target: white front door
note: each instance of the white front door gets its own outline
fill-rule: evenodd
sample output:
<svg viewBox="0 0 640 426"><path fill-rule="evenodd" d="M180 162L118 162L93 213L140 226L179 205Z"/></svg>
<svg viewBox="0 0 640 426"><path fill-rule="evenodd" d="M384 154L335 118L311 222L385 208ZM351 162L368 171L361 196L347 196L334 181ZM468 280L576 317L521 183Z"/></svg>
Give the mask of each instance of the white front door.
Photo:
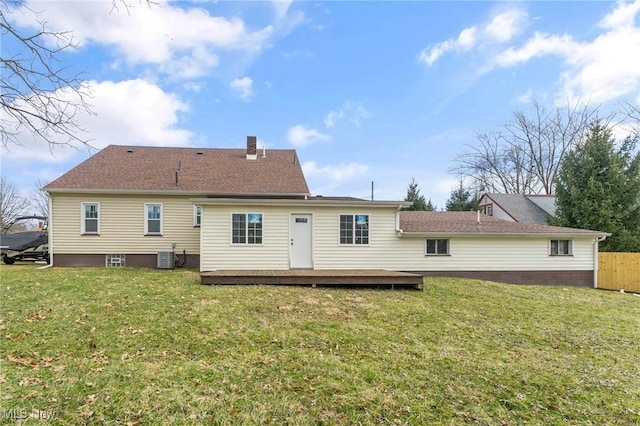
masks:
<svg viewBox="0 0 640 426"><path fill-rule="evenodd" d="M312 249L312 214L291 214L290 237L290 268L313 268Z"/></svg>

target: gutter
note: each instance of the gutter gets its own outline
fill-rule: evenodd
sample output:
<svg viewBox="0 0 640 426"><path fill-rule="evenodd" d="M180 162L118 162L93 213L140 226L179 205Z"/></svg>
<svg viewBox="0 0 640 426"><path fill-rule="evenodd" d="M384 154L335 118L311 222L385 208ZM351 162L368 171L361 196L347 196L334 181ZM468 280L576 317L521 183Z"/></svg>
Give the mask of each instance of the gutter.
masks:
<svg viewBox="0 0 640 426"><path fill-rule="evenodd" d="M351 200L293 199L272 199L238 198L190 198L189 201L194 204L205 205L234 205L289 206L298 207L302 206L315 207L347 207L360 208L364 207L383 208L397 207L396 208L408 207L410 203L394 201L373 201L363 200L359 201Z"/></svg>
<svg viewBox="0 0 640 426"><path fill-rule="evenodd" d="M403 237L412 237L423 238L427 237L436 238L465 237L472 238L495 237L511 237L516 238L520 237L535 238L545 237L558 238L605 238L609 234L599 232L587 233L561 233L539 232L523 232L521 233L513 232L432 232L408 232L403 233Z"/></svg>
<svg viewBox="0 0 640 426"><path fill-rule="evenodd" d="M396 224L395 229L397 234L401 235L405 232L400 228L400 211L402 210L403 206L402 204L399 204L397 208L396 215Z"/></svg>
<svg viewBox="0 0 640 426"><path fill-rule="evenodd" d="M47 226L48 240L49 260L49 264L45 266L37 269L43 269L48 268L53 266L54 257L53 254L53 230L52 223L53 225L52 211L53 213L52 204L52 197L50 192L48 192L48 203Z"/></svg>
<svg viewBox="0 0 640 426"><path fill-rule="evenodd" d="M294 197L307 198L310 193L297 193L265 192L238 193L228 192L213 192L178 190L155 190L133 189L91 189L83 188L79 189L71 188L53 188L48 190L49 194L53 193L64 194L101 194L124 195L171 195L182 196L187 195L191 196L214 197Z"/></svg>

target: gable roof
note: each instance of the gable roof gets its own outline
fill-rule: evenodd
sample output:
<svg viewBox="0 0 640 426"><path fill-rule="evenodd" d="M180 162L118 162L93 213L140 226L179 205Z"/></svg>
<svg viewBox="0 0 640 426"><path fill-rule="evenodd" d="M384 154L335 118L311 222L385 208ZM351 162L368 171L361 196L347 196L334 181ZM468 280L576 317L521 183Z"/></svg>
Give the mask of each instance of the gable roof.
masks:
<svg viewBox="0 0 640 426"><path fill-rule="evenodd" d="M555 196L535 196L536 203L528 196L521 194L511 194L485 193L484 196L490 199L517 222L525 223L546 224L547 218L555 212Z"/></svg>
<svg viewBox="0 0 640 426"><path fill-rule="evenodd" d="M555 216L556 206L556 199L555 195L527 195L526 198L535 204L551 216Z"/></svg>
<svg viewBox="0 0 640 426"><path fill-rule="evenodd" d="M258 155L256 159L248 160L245 149L191 148L178 148L110 145L44 187L49 192L77 191L144 192L195 193L211 195L300 196L307 196L309 191L295 150L267 150L265 157Z"/></svg>
<svg viewBox="0 0 640 426"><path fill-rule="evenodd" d="M557 235L590 236L594 237L610 235L604 232L537 224L512 222L481 214L479 225L477 212L441 212L419 211L400 211L400 227L404 233L425 234L457 234L480 235L492 234L499 235Z"/></svg>

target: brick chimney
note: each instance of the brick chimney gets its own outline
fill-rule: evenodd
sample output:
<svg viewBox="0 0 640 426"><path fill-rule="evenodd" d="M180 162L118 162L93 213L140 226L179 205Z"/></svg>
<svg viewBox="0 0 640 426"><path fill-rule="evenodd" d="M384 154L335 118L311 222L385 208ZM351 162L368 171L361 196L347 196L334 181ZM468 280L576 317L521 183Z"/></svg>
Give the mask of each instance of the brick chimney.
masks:
<svg viewBox="0 0 640 426"><path fill-rule="evenodd" d="M257 140L256 136L247 136L247 149L246 158L249 160L256 160L257 158Z"/></svg>

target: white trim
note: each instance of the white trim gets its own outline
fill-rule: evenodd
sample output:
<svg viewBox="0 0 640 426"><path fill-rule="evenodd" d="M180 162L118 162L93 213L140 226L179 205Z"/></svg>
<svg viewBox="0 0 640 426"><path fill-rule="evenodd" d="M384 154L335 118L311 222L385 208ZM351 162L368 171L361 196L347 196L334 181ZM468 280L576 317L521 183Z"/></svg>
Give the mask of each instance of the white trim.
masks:
<svg viewBox="0 0 640 426"><path fill-rule="evenodd" d="M306 197L310 194L307 193L291 193L269 192L249 192L245 193L227 192L213 192L209 193L200 191L178 190L152 190L130 189L81 189L59 188L46 189L49 193L74 194L100 194L123 195L176 195L200 197L212 197L210 196L220 197ZM208 198L202 198L206 200Z"/></svg>
<svg viewBox="0 0 640 426"><path fill-rule="evenodd" d="M49 267L53 266L54 258L54 252L53 237L54 229L52 225L53 223L53 202L51 194L49 192L48 197L48 212L47 216L48 238L49 265Z"/></svg>
<svg viewBox="0 0 640 426"><path fill-rule="evenodd" d="M201 227L202 219L202 206L198 204L193 206L193 226L196 227ZM198 211L197 213L198 207L200 210L200 215L198 215ZM200 219L200 223L198 223L198 216Z"/></svg>
<svg viewBox="0 0 640 426"><path fill-rule="evenodd" d="M510 238L536 238L559 239L577 239L586 238L588 239L596 237L607 236L611 234L598 232L572 233L566 232L560 233L538 232L540 233L528 232L524 233L504 232L497 232L493 233L487 232L409 232L405 231L397 234L404 238L452 238L456 237L475 238L485 238L490 237L501 238L505 237Z"/></svg>
<svg viewBox="0 0 640 426"><path fill-rule="evenodd" d="M207 205L231 205L240 206L244 205L259 206L279 206L294 207L298 208L303 207L336 207L360 209L361 208L398 208L409 207L412 202L396 201L381 201L351 200L293 199L238 198L237 198L191 198L190 202L194 204Z"/></svg>
<svg viewBox="0 0 640 426"><path fill-rule="evenodd" d="M101 207L101 203L96 201L87 201L85 202L81 202L81 235L100 235L100 225ZM96 232L86 232L86 221L87 219L85 215L86 211L85 210L85 205L97 205L97 217L95 220L97 221Z"/></svg>
<svg viewBox="0 0 640 426"><path fill-rule="evenodd" d="M144 203L144 236L154 236L163 235L163 219L164 215L163 210L163 203L153 202ZM151 233L148 230L148 206L152 206L159 205L160 207L160 216L159 220L160 222L160 232L158 233L155 232ZM152 219L155 220L157 219Z"/></svg>

